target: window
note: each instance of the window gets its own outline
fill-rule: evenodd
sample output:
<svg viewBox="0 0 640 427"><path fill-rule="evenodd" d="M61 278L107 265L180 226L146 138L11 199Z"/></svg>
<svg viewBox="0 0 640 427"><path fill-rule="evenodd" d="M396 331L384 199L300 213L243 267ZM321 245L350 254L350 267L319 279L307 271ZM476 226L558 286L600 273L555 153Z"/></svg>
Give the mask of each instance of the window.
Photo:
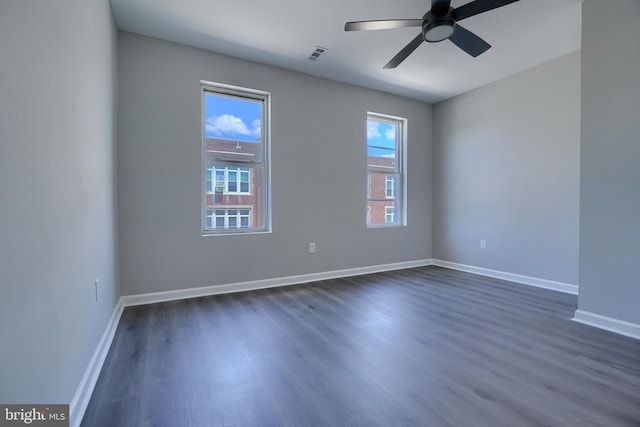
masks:
<svg viewBox="0 0 640 427"><path fill-rule="evenodd" d="M247 232L270 232L269 125L270 95L266 92L206 82L202 82L203 171L203 234L223 234Z"/></svg>
<svg viewBox="0 0 640 427"><path fill-rule="evenodd" d="M393 207L385 207L385 223L391 224L395 223L395 208Z"/></svg>
<svg viewBox="0 0 640 427"><path fill-rule="evenodd" d="M207 166L206 175L207 182L206 185L206 189L207 193L238 194L250 194L250 174L251 170L248 168L243 168L221 167Z"/></svg>
<svg viewBox="0 0 640 427"><path fill-rule="evenodd" d="M368 167L367 204L367 226L380 226L406 225L405 190L405 166L404 162L406 147L406 119L373 113L367 113L367 163Z"/></svg>
<svg viewBox="0 0 640 427"><path fill-rule="evenodd" d="M386 175L385 180L385 186L386 198L394 198L395 196L395 185L396 177L393 175Z"/></svg>
<svg viewBox="0 0 640 427"><path fill-rule="evenodd" d="M247 229L251 223L251 208L248 207L243 209L207 209L206 216L206 228L219 230L240 229Z"/></svg>

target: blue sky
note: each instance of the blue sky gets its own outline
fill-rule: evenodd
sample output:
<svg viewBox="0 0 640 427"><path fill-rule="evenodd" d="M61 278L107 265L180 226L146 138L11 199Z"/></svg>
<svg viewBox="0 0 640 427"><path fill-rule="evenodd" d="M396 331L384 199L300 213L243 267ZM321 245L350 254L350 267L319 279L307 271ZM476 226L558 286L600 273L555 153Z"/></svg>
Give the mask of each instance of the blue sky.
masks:
<svg viewBox="0 0 640 427"><path fill-rule="evenodd" d="M205 96L205 115L206 137L213 137L254 142L259 140L261 135L261 113L262 103L258 101L254 101L216 95L207 93Z"/></svg>
<svg viewBox="0 0 640 427"><path fill-rule="evenodd" d="M387 148L395 150L396 146L396 126L385 122L367 120L367 145ZM368 155L385 156L390 156L394 153L392 151L368 147Z"/></svg>

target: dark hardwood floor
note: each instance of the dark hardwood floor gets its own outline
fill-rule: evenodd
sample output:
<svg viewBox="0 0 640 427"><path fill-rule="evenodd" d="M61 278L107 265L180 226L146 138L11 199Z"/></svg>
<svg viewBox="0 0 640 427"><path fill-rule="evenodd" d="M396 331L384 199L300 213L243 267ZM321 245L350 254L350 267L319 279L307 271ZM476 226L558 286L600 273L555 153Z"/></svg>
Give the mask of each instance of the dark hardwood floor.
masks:
<svg viewBox="0 0 640 427"><path fill-rule="evenodd" d="M432 266L264 290L126 308L83 420L82 426L386 426L640 426L640 342L571 321L578 297Z"/></svg>

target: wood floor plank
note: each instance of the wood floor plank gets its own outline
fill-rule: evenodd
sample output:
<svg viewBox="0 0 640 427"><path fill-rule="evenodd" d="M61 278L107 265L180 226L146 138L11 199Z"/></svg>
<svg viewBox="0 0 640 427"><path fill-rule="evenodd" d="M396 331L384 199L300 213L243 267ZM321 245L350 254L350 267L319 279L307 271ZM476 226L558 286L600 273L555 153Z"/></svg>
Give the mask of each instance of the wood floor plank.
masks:
<svg viewBox="0 0 640 427"><path fill-rule="evenodd" d="M126 308L81 425L89 427L114 426L547 426L640 426L640 341L570 321L578 303L575 296L432 266L323 281L300 285Z"/></svg>

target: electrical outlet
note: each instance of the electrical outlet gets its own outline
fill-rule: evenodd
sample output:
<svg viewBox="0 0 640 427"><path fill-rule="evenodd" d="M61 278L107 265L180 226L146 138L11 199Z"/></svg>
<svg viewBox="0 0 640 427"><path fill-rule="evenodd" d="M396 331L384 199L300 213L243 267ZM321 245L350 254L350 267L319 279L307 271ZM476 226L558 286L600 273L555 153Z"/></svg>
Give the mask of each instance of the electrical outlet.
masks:
<svg viewBox="0 0 640 427"><path fill-rule="evenodd" d="M94 281L95 295L96 303L98 300L98 292L99 278L96 278L95 283Z"/></svg>
<svg viewBox="0 0 640 427"><path fill-rule="evenodd" d="M486 249L487 245L486 242L487 244L486 240L482 239L484 240L480 240L480 249Z"/></svg>
<svg viewBox="0 0 640 427"><path fill-rule="evenodd" d="M309 253L313 254L314 253L316 252L316 243L314 242L310 242L309 245Z"/></svg>

